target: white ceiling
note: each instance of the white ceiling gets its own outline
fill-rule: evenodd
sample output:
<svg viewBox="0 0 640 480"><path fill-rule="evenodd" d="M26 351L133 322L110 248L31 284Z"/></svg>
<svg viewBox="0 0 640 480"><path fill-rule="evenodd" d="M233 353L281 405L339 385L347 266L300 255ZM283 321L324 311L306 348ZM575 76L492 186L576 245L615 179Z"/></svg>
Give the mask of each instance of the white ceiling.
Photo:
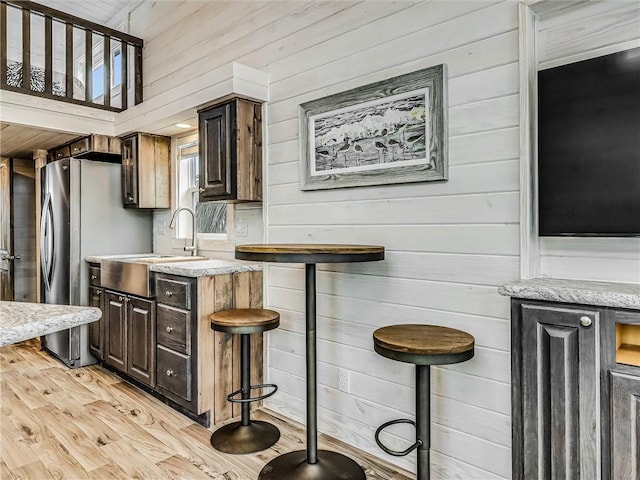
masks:
<svg viewBox="0 0 640 480"><path fill-rule="evenodd" d="M37 3L103 25L118 29L118 23L123 22L130 9L130 4L134 5L140 3L140 0L37 0Z"/></svg>

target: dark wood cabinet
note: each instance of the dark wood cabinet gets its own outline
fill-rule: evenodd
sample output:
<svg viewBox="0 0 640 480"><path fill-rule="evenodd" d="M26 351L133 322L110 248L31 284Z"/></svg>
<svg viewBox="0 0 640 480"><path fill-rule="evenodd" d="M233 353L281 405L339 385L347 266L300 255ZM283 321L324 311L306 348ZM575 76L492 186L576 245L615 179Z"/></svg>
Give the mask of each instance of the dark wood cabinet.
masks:
<svg viewBox="0 0 640 480"><path fill-rule="evenodd" d="M155 307L155 301L129 297L127 301L127 373L134 378L152 387L155 386L155 354L154 350L156 342Z"/></svg>
<svg viewBox="0 0 640 480"><path fill-rule="evenodd" d="M103 342L104 338L102 333L103 329L105 313L103 300L104 292L102 288L94 287L89 287L89 306L100 308L102 312L102 318L95 322L89 323L89 349L91 354L99 360L104 360L103 351Z"/></svg>
<svg viewBox="0 0 640 480"><path fill-rule="evenodd" d="M611 427L611 478L618 480L636 480L640 477L640 377L618 372L610 372L611 398L610 409Z"/></svg>
<svg viewBox="0 0 640 480"><path fill-rule="evenodd" d="M599 454L600 450L599 421L600 376L599 340L600 311L593 309L526 302L516 302L514 306L512 348L513 402L514 450L513 479L555 479L600 478Z"/></svg>
<svg viewBox="0 0 640 480"><path fill-rule="evenodd" d="M151 387L155 386L155 353L156 335L155 304L153 300L134 297L117 292L105 291L104 308L104 359L105 363L141 382Z"/></svg>
<svg viewBox="0 0 640 480"><path fill-rule="evenodd" d="M68 142L53 149L49 150L47 160L49 162L71 157L118 163L121 161L121 142L120 138L96 134L92 134Z"/></svg>
<svg viewBox="0 0 640 480"><path fill-rule="evenodd" d="M199 111L200 189L199 202L224 200L229 201L262 201L262 121L261 104L243 99L236 98L225 103L204 109Z"/></svg>
<svg viewBox="0 0 640 480"><path fill-rule="evenodd" d="M105 324L104 333L105 337L104 350L104 362L122 371L126 371L127 367L127 350L126 345L127 333L126 310L126 296L122 294L108 291L105 292Z"/></svg>
<svg viewBox="0 0 640 480"><path fill-rule="evenodd" d="M197 368L197 357L192 354L192 346L197 344L196 332L197 314L196 310L191 310L191 305L197 305L197 279L164 274L157 274L155 280L158 318L157 325L157 345L156 349L157 359L156 369L158 390L168 398L197 414L203 413L198 411L198 399L192 394L198 390L197 377L192 374Z"/></svg>
<svg viewBox="0 0 640 480"><path fill-rule="evenodd" d="M640 422L640 312L626 309L519 299L513 298L512 303L512 455L514 480L533 479L590 479L615 480L638 479Z"/></svg>
<svg viewBox="0 0 640 480"><path fill-rule="evenodd" d="M170 183L170 138L162 136L143 133L136 133L122 139L122 198L123 206L131 208L171 208Z"/></svg>

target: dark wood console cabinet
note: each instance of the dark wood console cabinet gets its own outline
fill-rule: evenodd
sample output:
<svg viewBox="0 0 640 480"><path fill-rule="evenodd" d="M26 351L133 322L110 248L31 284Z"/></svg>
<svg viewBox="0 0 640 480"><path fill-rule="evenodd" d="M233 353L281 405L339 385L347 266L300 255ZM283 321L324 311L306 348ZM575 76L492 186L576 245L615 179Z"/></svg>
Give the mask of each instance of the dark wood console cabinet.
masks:
<svg viewBox="0 0 640 480"><path fill-rule="evenodd" d="M616 324L630 323L640 325L640 312L614 308L517 299L512 299L512 417L513 439L513 480L548 479L575 479L634 480L638 478L638 442L632 441L632 435L639 436L640 388L640 366L624 365L616 362Z"/></svg>
<svg viewBox="0 0 640 480"><path fill-rule="evenodd" d="M199 202L216 201L262 201L262 145L261 104L239 98L234 99L199 111L200 185Z"/></svg>

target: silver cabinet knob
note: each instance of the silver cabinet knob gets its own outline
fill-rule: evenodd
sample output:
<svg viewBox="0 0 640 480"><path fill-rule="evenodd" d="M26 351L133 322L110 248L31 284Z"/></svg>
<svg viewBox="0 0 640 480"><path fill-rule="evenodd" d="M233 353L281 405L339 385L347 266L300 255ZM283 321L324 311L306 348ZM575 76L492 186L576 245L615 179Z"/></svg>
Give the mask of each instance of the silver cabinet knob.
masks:
<svg viewBox="0 0 640 480"><path fill-rule="evenodd" d="M165 373L167 377L170 377L174 375L174 373L171 369L167 369Z"/></svg>
<svg viewBox="0 0 640 480"><path fill-rule="evenodd" d="M592 320L590 317L586 316L581 316L579 320L580 324L584 327L588 327L592 325Z"/></svg>
<svg viewBox="0 0 640 480"><path fill-rule="evenodd" d="M123 296L119 296L118 298L118 302L119 300L120 302L124 301L124 297Z"/></svg>
<svg viewBox="0 0 640 480"><path fill-rule="evenodd" d="M165 329L167 333L171 333L173 331L173 327L167 326Z"/></svg>
<svg viewBox="0 0 640 480"><path fill-rule="evenodd" d="M90 276L91 280L96 280L97 278L97 276L93 274Z"/></svg>
<svg viewBox="0 0 640 480"><path fill-rule="evenodd" d="M200 187L199 189L199 193L203 193L205 192L205 188Z"/></svg>
<svg viewBox="0 0 640 480"><path fill-rule="evenodd" d="M173 292L171 291L167 291L166 290L165 295L169 297L173 295Z"/></svg>
<svg viewBox="0 0 640 480"><path fill-rule="evenodd" d="M129 195L128 197L127 195L127 199L128 201L132 201L134 200L133 196Z"/></svg>

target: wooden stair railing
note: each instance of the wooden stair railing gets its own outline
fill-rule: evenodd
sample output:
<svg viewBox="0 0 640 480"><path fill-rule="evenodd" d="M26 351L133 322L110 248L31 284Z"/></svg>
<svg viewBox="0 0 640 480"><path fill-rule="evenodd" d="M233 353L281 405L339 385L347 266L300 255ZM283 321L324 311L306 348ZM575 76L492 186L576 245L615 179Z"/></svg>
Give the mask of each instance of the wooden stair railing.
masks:
<svg viewBox="0 0 640 480"><path fill-rule="evenodd" d="M0 0L0 89L13 91L112 111L122 111L131 106L131 99L135 106L143 101L142 52L143 40L133 36L31 1L19 0ZM21 18L21 62L15 60L9 64L8 44L10 40L7 29L9 9L13 9L12 16ZM43 26L44 46L43 50L44 68L32 65L32 17L35 15L44 19ZM54 80L54 26L64 27L64 73L64 82ZM102 94L94 98L93 79L94 35L101 37L102 46L103 84ZM74 78L74 68L80 55L84 55L84 83ZM74 46L74 32L84 32L84 51L76 52ZM112 60L115 68L120 67L121 76L119 84L112 86ZM119 86L120 106L113 106L111 90ZM119 65L116 64L116 57L112 57L112 45L119 43ZM84 98L77 98L79 93L74 96L74 89L78 84L84 87ZM133 100L128 93L133 86ZM129 59L131 50L133 59Z"/></svg>

